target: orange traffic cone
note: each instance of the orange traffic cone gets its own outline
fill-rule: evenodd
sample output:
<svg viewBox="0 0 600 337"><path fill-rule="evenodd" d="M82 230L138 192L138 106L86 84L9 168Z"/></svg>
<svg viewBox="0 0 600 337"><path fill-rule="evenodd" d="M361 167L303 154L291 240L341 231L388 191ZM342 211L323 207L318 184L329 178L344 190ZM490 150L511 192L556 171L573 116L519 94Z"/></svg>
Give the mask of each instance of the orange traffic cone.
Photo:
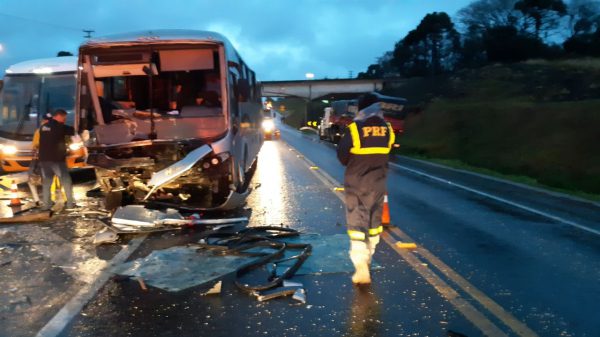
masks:
<svg viewBox="0 0 600 337"><path fill-rule="evenodd" d="M382 220L382 225L387 226L391 225L390 221L390 217L388 201L388 196L386 192L384 199L383 209Z"/></svg>
<svg viewBox="0 0 600 337"><path fill-rule="evenodd" d="M12 196L10 202L10 206L21 206L22 204L18 196L18 187L15 180L13 180L11 186L11 192Z"/></svg>

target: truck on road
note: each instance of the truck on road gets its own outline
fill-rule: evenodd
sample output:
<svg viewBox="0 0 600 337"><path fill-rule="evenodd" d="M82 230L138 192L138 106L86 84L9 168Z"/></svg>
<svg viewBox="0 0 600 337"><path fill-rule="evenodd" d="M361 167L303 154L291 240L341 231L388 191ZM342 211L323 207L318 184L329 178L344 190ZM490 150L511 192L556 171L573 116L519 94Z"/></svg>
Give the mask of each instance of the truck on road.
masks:
<svg viewBox="0 0 600 337"><path fill-rule="evenodd" d="M326 107L323 115L318 126L318 133L320 139L329 141L337 144L345 132L347 127L353 120L358 112L358 100L341 100L332 102L330 107ZM392 127L396 135L396 140L404 131L404 117L403 108L407 101L403 98L398 98L374 93L379 99L380 106L384 113L384 118Z"/></svg>

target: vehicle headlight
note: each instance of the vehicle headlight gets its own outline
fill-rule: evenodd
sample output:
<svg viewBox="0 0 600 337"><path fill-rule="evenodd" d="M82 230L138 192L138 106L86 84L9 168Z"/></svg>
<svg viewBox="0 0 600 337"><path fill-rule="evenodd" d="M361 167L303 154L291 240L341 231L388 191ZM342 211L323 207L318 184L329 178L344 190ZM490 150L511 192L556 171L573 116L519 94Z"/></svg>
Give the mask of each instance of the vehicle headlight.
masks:
<svg viewBox="0 0 600 337"><path fill-rule="evenodd" d="M77 151L83 147L83 143L79 142L75 142L77 143L73 143L69 144L69 149L72 151Z"/></svg>
<svg viewBox="0 0 600 337"><path fill-rule="evenodd" d="M273 131L273 130L275 127L275 125L273 121L271 120L263 120L262 125L263 130L268 132Z"/></svg>
<svg viewBox="0 0 600 337"><path fill-rule="evenodd" d="M11 145L6 145L2 147L2 150L3 154L8 155L13 155L17 153L17 149L15 146Z"/></svg>

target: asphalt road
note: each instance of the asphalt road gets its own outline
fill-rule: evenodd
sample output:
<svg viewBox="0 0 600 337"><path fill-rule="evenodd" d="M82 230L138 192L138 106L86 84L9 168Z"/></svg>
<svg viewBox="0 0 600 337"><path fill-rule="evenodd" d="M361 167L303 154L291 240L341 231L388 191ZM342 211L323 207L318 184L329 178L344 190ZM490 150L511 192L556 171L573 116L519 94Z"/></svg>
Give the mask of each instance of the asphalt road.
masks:
<svg viewBox="0 0 600 337"><path fill-rule="evenodd" d="M171 293L150 286L145 292L135 280L110 277L106 264L143 257L155 250L197 242L202 231L190 229L140 237L124 237L116 245L92 246L90 237L103 226L93 220L62 216L42 225L5 226L0 228L0 280L2 303L0 314L0 336L32 336L42 330L48 336L266 336L446 336L450 330L469 336L599 336L600 330L597 314L600 310L600 244L593 230L598 228L598 209L595 205L442 169L400 158L390 169L388 188L392 221L398 227L388 231L374 258L382 268L373 273L374 284L368 290L352 287L349 272L306 275L293 277L306 286L307 304L300 304L288 298L261 302L235 288L232 275L225 278L221 295L201 296L208 287L200 286ZM250 216L249 225L281 225L325 236L344 233L343 194L332 190L343 182L343 168L338 163L332 146L282 126L282 141L265 141L246 208L236 214ZM396 241L417 243L416 251L397 248ZM94 203L94 199L85 197L80 193L83 203Z"/></svg>
<svg viewBox="0 0 600 337"><path fill-rule="evenodd" d="M600 324L596 318L600 310L600 245L599 236L594 233L600 228L600 208L595 204L556 195L449 170L398 157L390 168L388 184L392 220L400 229L509 312L539 335L550 336L600 336ZM284 139L339 181L343 181L343 170L336 161L332 144L320 142L313 136L303 135L283 127Z"/></svg>

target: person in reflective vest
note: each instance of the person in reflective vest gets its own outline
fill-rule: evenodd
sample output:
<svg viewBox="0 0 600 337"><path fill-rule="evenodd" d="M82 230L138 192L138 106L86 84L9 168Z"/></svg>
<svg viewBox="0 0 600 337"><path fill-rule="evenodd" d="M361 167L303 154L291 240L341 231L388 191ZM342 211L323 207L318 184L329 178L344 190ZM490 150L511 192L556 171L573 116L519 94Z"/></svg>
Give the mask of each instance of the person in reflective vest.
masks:
<svg viewBox="0 0 600 337"><path fill-rule="evenodd" d="M349 126L339 143L337 153L339 161L346 166L344 182L346 205L346 217L351 246L349 256L356 269L351 281L356 284L367 284L371 283L369 268L376 247L380 240L379 236L383 229L381 221L389 158L389 153L395 141L395 136L391 125L383 120L383 113L377 101L377 96L370 94L365 94L359 98L358 105L359 112L353 122Z"/></svg>

